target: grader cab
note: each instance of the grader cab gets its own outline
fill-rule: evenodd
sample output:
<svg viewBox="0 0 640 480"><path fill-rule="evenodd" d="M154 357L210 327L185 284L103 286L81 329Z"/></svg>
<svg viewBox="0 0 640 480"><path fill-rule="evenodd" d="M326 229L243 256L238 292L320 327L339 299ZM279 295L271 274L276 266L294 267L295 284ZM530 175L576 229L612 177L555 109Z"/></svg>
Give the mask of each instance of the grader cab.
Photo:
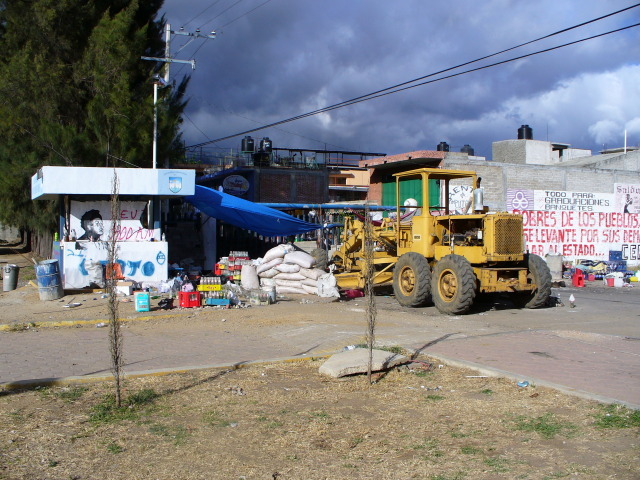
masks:
<svg viewBox="0 0 640 480"><path fill-rule="evenodd" d="M366 239L364 219L346 218L342 234L340 247L333 256L334 272L340 288L364 288L366 266L365 257L365 242L372 242L372 275L374 286L392 285L396 299L402 306L417 307L433 304L444 314L461 314L467 312L473 304L477 294L496 292L510 293L515 303L526 308L537 308L546 304L551 292L551 276L547 264L541 257L524 252L523 223L521 215L505 213L489 213L484 205L480 181L475 172L424 168L395 174L396 212L371 226L371 233Z"/></svg>

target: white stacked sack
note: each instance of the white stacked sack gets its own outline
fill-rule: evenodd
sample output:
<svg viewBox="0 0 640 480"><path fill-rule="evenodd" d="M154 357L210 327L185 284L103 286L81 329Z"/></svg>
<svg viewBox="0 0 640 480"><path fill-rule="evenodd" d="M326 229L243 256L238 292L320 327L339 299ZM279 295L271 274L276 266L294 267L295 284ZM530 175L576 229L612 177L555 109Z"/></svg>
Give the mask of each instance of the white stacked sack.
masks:
<svg viewBox="0 0 640 480"><path fill-rule="evenodd" d="M315 259L305 252L296 249L291 245L282 244L270 249L264 256L261 264L256 267L261 286L275 286L278 294L318 294L317 279L326 272L314 267Z"/></svg>

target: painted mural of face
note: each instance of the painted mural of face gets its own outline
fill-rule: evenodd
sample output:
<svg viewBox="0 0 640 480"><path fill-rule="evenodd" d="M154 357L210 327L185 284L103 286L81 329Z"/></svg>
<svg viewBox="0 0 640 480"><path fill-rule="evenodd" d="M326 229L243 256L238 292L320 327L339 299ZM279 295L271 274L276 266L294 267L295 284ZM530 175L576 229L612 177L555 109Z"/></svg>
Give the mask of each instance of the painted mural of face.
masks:
<svg viewBox="0 0 640 480"><path fill-rule="evenodd" d="M99 211L94 209L86 212L81 219L81 224L85 232L78 240L85 240L96 241L100 240L104 230L103 220Z"/></svg>

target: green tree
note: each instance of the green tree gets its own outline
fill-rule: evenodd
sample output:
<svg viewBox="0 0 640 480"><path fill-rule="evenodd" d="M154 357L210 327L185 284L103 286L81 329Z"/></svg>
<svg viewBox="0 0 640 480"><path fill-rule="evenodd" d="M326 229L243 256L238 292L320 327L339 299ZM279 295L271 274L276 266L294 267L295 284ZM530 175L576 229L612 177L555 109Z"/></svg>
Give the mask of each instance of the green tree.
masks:
<svg viewBox="0 0 640 480"><path fill-rule="evenodd" d="M58 211L54 202L32 202L30 198L30 178L42 165L93 166L151 166L153 106L151 75L163 65L141 60L141 56L163 57L164 18L156 18L163 0L115 0L89 1L67 0L0 0L0 166L4 174L0 177L0 222L36 232L49 232L54 228ZM178 155L178 131L185 104L183 100L187 81L175 88L163 89L160 112L159 159Z"/></svg>

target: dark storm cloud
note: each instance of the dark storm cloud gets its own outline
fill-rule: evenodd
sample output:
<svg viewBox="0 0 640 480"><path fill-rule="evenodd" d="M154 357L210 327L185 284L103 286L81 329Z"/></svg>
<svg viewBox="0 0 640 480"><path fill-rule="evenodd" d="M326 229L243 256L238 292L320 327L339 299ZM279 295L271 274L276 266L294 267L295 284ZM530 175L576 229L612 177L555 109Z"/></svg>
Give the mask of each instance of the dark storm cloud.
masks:
<svg viewBox="0 0 640 480"><path fill-rule="evenodd" d="M238 0L189 1L166 0L165 16L175 30L211 5L215 5L186 25L186 30L218 31L216 40L196 41L176 54L176 58L197 60L189 92L191 99L183 132L188 145L221 137L301 114L465 62L634 4L630 2L585 0L524 2L504 0L484 1L365 0L312 2L304 0L273 0L243 16L265 0L243 0L211 22L207 22ZM393 153L433 148L444 139L456 150L468 143L475 147L477 154L491 157L491 142L514 137L521 123L531 123L536 137L573 144L577 148L599 149L603 144L620 145L626 127L632 144L640 143L640 67L640 29L637 28L534 57L417 88L254 133L253 137L269 136L277 147L334 148ZM483 62L491 63L639 22L640 7L589 26L517 50ZM219 147L238 148L240 137L219 143ZM177 52L185 37L173 36L172 51ZM172 76L184 75L188 69L172 65Z"/></svg>

